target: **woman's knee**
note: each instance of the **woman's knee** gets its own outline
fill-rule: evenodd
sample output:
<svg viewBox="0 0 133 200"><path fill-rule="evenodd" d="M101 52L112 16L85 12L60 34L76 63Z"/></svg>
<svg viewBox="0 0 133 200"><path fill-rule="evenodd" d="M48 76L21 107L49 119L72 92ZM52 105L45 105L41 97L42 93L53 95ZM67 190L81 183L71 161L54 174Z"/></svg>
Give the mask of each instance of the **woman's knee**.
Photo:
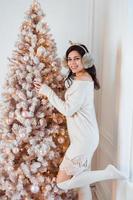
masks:
<svg viewBox="0 0 133 200"><path fill-rule="evenodd" d="M57 176L56 181L57 184L68 180L72 177L69 175L67 175L65 171L59 171Z"/></svg>
<svg viewBox="0 0 133 200"><path fill-rule="evenodd" d="M62 182L62 178L59 176L57 176L56 181L57 184L61 182Z"/></svg>

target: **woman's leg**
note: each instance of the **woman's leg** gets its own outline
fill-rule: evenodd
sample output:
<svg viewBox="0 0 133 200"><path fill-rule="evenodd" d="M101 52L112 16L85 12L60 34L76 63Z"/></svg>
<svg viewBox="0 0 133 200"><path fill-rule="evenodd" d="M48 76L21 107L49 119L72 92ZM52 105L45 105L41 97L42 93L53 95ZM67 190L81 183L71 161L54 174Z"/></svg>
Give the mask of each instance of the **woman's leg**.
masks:
<svg viewBox="0 0 133 200"><path fill-rule="evenodd" d="M62 189L66 191L70 189L78 188L88 186L93 183L100 181L108 180L113 179L124 179L125 177L121 172L112 165L108 165L104 170L88 171L87 170L83 172L76 176L74 176L68 180L63 182L58 182L57 186Z"/></svg>
<svg viewBox="0 0 133 200"><path fill-rule="evenodd" d="M67 173L63 170L59 170L59 172L58 172L56 180L57 184L64 181L68 180L73 176L66 174Z"/></svg>
<svg viewBox="0 0 133 200"><path fill-rule="evenodd" d="M87 186L79 188L78 191L78 200L92 200L92 195L91 188L88 184ZM91 166L92 165L88 166L88 170L90 171L91 170Z"/></svg>

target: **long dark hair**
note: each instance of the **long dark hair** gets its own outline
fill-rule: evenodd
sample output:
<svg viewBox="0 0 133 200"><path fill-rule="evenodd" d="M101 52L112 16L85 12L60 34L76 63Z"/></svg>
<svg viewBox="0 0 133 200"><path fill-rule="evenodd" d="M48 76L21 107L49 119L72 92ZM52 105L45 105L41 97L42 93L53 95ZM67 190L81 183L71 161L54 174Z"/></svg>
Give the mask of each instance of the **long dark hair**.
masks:
<svg viewBox="0 0 133 200"><path fill-rule="evenodd" d="M86 52L89 52L86 46L82 44L76 44L71 46L67 49L65 57L67 63L68 56L71 51L77 51L81 56L82 58ZM100 85L98 80L96 76L96 68L94 64L93 66L86 69L84 70L89 73L89 74L92 78L94 82L94 87L96 90L100 89ZM72 69L69 69L68 75L65 80L66 82L67 80L69 87L72 83L73 78L74 79L75 74L72 74L74 73L70 70Z"/></svg>

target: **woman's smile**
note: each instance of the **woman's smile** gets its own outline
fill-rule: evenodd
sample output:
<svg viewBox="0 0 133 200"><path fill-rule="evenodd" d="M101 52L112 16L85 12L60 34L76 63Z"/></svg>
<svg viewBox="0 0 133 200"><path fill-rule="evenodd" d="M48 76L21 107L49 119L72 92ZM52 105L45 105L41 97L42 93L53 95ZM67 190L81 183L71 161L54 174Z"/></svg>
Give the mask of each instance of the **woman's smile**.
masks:
<svg viewBox="0 0 133 200"><path fill-rule="evenodd" d="M71 69L77 69L79 67L77 66L71 66Z"/></svg>

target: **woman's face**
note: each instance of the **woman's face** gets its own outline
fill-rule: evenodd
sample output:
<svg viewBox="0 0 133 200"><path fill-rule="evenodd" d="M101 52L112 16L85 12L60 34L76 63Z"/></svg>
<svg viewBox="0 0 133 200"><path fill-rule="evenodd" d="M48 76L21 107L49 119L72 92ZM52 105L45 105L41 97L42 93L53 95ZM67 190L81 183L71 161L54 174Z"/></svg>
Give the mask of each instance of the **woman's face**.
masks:
<svg viewBox="0 0 133 200"><path fill-rule="evenodd" d="M67 62L68 66L71 70L73 73L77 73L81 71L84 71L83 63L82 62L82 58L80 54L76 51L71 51L68 55Z"/></svg>

